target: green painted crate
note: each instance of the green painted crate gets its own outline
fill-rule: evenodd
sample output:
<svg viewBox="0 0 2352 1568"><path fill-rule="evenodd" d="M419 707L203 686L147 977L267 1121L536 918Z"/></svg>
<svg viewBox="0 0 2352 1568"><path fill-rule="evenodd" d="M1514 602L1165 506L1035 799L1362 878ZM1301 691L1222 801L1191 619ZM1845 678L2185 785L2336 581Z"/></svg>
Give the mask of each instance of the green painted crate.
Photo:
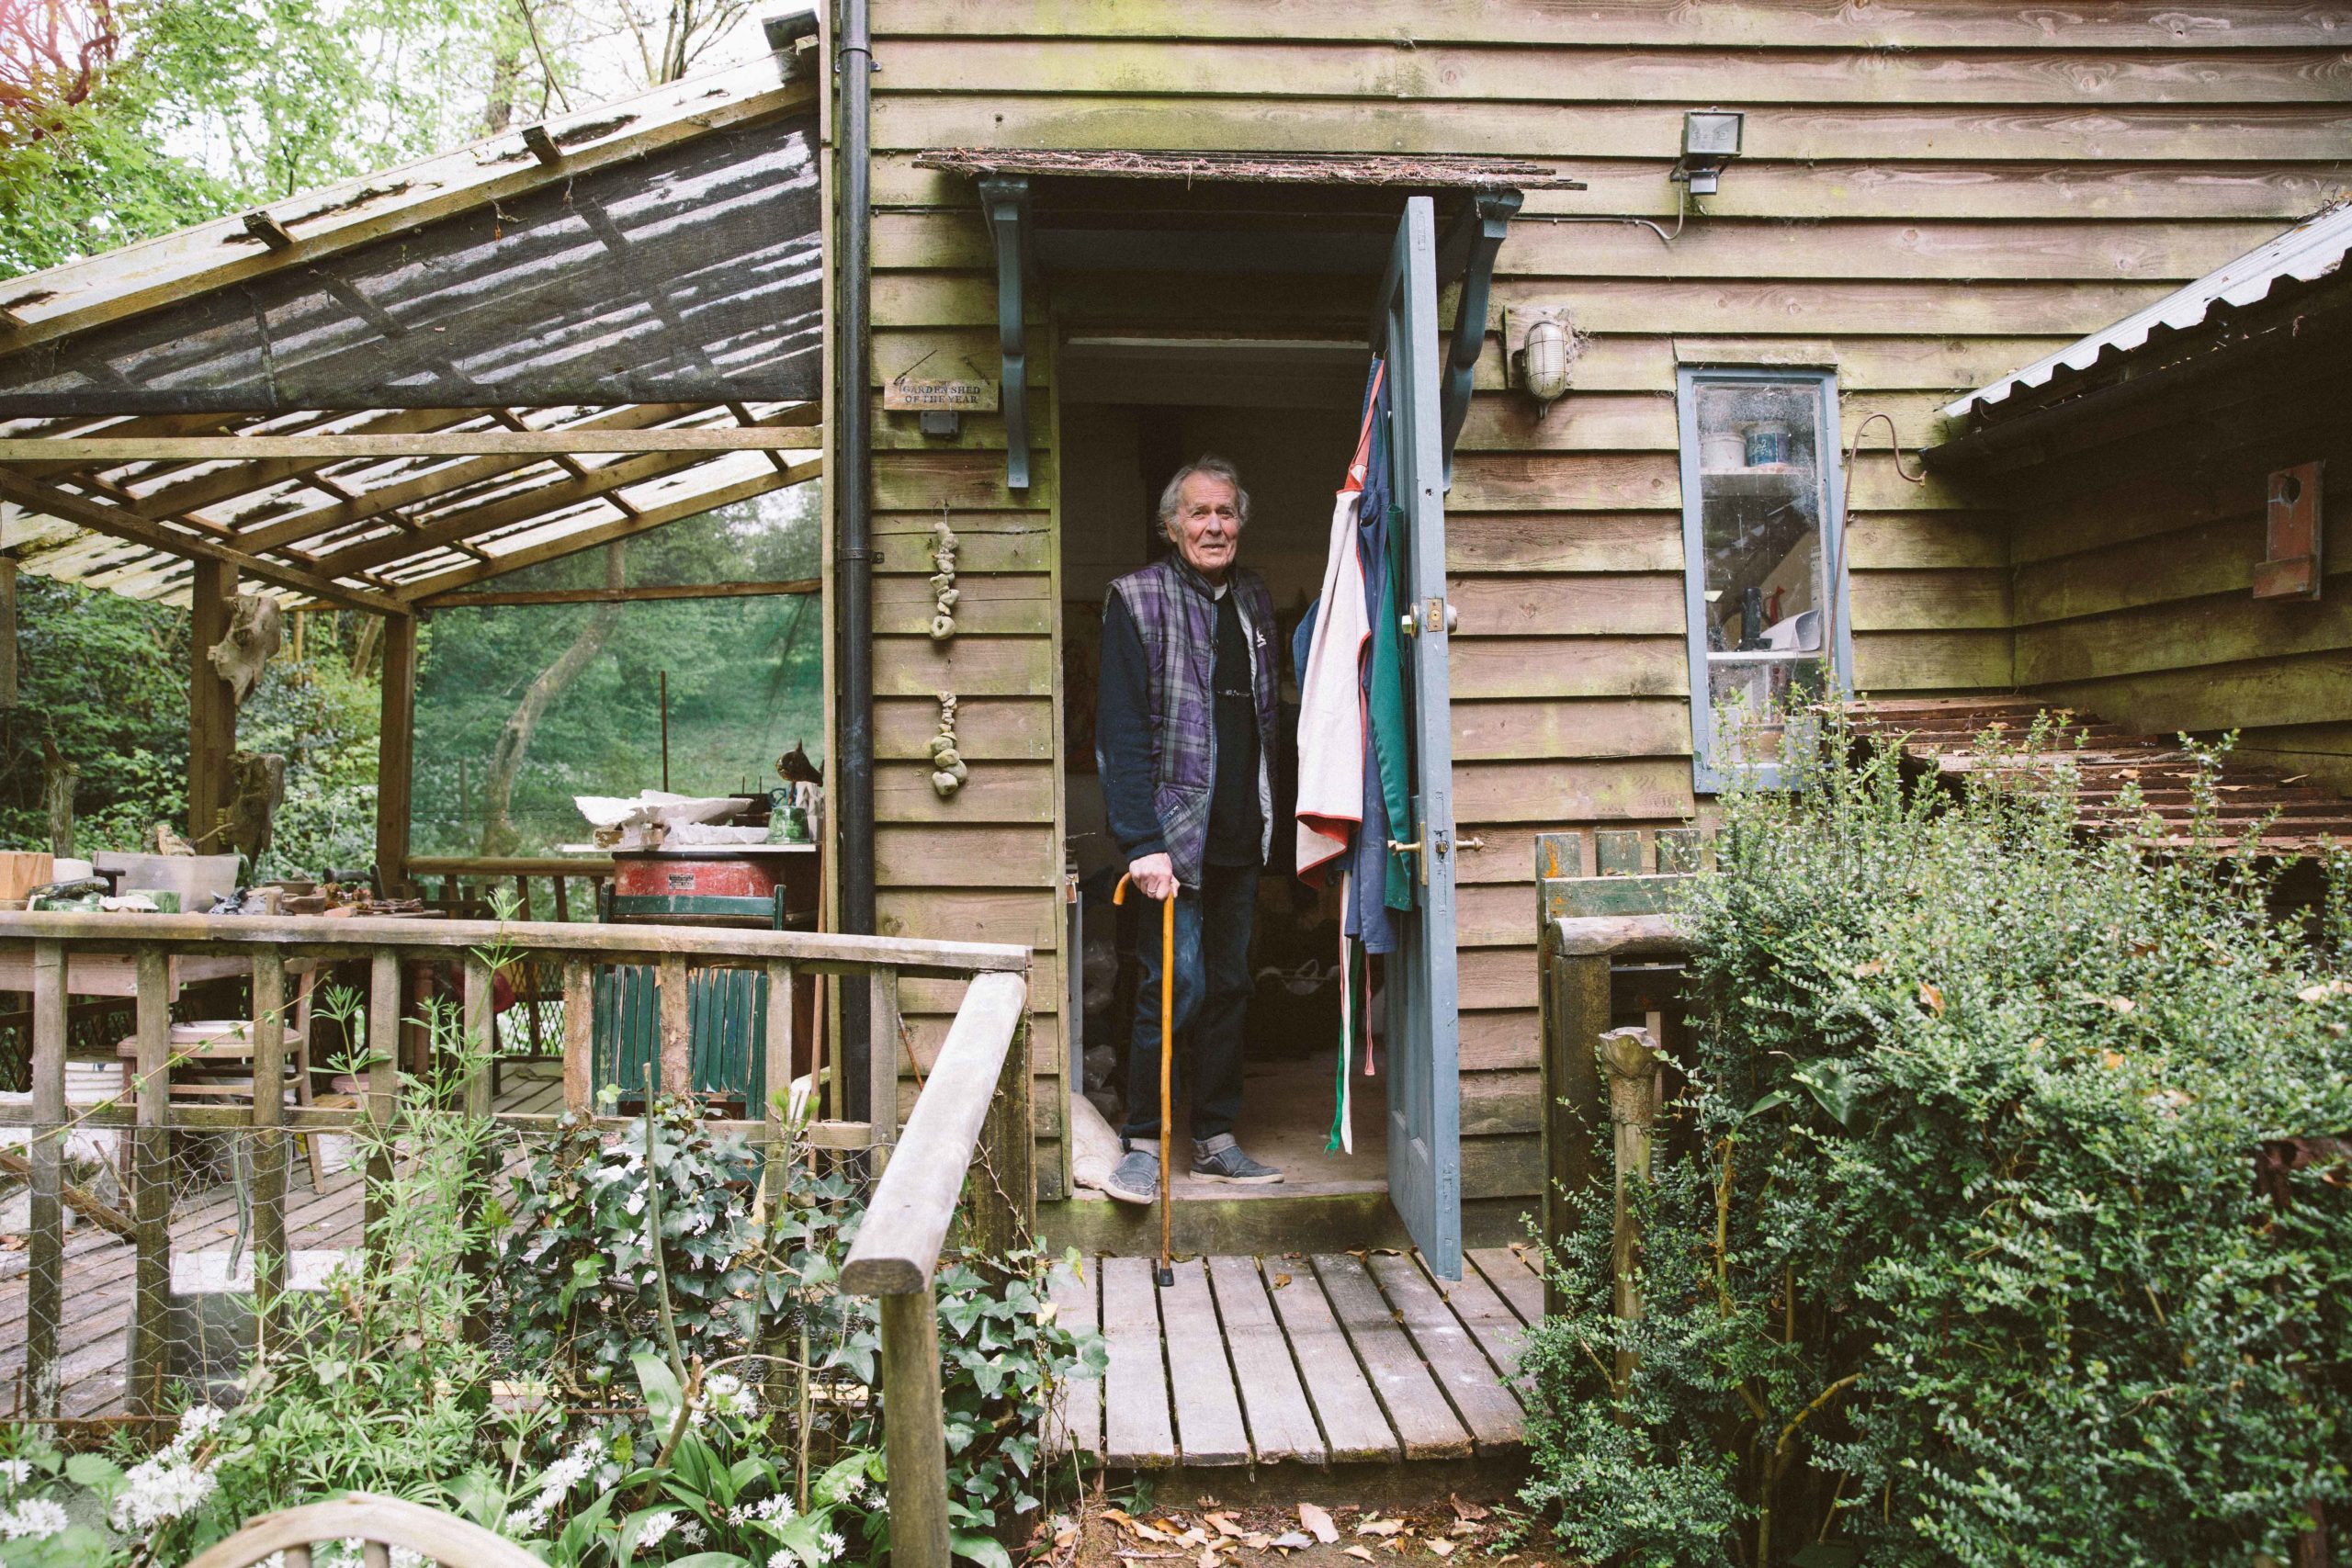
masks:
<svg viewBox="0 0 2352 1568"><path fill-rule="evenodd" d="M696 1094L734 1099L754 1115L765 1079L764 1052L769 986L765 973L742 969L707 968L687 970L691 1080ZM594 981L593 1085L600 1100L606 1086L616 1088L623 1100L642 1099L650 1065L658 1060L661 1005L659 970L647 964L600 967Z"/></svg>

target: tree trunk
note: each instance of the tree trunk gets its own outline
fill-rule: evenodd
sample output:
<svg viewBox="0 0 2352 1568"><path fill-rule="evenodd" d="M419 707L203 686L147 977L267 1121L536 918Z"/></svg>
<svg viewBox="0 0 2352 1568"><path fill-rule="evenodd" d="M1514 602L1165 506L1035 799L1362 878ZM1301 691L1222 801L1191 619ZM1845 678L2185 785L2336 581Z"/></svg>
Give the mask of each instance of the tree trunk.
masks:
<svg viewBox="0 0 2352 1568"><path fill-rule="evenodd" d="M79 767L62 757L51 738L44 737L42 743L44 757L44 783L43 793L51 850L53 856L71 857L75 853L74 797Z"/></svg>
<svg viewBox="0 0 2352 1568"><path fill-rule="evenodd" d="M625 607L618 601L596 604L571 645L533 681L498 738L484 790L484 818L481 852L487 857L512 853L518 839L509 816L514 787L537 726L553 702L575 680L605 642ZM605 587L616 592L623 587L623 545L617 541L605 547Z"/></svg>

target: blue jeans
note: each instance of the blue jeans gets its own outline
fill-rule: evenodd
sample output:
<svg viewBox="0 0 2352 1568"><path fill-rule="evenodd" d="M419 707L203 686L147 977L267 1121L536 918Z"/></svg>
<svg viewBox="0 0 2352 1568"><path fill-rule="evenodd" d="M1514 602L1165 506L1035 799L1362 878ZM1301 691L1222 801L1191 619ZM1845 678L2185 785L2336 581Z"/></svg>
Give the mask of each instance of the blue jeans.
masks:
<svg viewBox="0 0 2352 1568"><path fill-rule="evenodd" d="M1177 1097L1191 1101L1191 1136L1201 1141L1231 1132L1242 1100L1245 1019L1254 983L1249 959L1260 870L1257 865L1204 867L1202 889L1182 888L1175 904L1172 1087ZM1147 900L1140 909L1136 941L1141 971L1128 1057L1127 1108L1122 1139L1160 1136L1159 1066L1161 1044L1161 910Z"/></svg>

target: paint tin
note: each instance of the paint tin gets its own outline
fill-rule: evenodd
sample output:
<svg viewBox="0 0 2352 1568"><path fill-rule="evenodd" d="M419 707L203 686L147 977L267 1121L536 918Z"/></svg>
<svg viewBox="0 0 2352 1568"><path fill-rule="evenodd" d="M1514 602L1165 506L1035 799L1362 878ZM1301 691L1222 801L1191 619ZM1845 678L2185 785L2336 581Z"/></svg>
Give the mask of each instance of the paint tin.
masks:
<svg viewBox="0 0 2352 1568"><path fill-rule="evenodd" d="M1783 466L1791 462L1792 434L1790 426L1781 422L1760 422L1745 427L1745 450L1746 465L1750 468Z"/></svg>

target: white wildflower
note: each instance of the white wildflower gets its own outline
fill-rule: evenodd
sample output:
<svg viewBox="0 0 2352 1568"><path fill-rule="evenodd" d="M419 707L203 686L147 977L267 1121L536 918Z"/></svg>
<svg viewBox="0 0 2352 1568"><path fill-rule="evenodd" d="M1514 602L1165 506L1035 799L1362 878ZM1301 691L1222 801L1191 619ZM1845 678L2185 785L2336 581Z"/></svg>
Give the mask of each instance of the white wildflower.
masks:
<svg viewBox="0 0 2352 1568"><path fill-rule="evenodd" d="M19 1460L0 1461L0 1478L5 1478L7 1487L11 1491L22 1485L29 1477L32 1468L30 1461Z"/></svg>
<svg viewBox="0 0 2352 1568"><path fill-rule="evenodd" d="M112 1517L116 1529L143 1534L194 1509L210 1495L217 1483L209 1470L189 1462L176 1440L170 1448L131 1468L125 1476L125 1490L115 1505Z"/></svg>
<svg viewBox="0 0 2352 1568"><path fill-rule="evenodd" d="M837 1559L845 1550L845 1541L840 1534L828 1530L820 1539L820 1550L828 1560Z"/></svg>
<svg viewBox="0 0 2352 1568"><path fill-rule="evenodd" d="M209 1404L196 1404L183 1413L175 1446L197 1442L220 1427L226 1420L225 1412Z"/></svg>
<svg viewBox="0 0 2352 1568"><path fill-rule="evenodd" d="M706 1543L707 1532L702 1521L689 1517L678 1527L676 1533L681 1543L685 1546L699 1548Z"/></svg>
<svg viewBox="0 0 2352 1568"><path fill-rule="evenodd" d="M71 1521L62 1505L50 1499L30 1498L0 1514L0 1539L43 1540L62 1532Z"/></svg>
<svg viewBox="0 0 2352 1568"><path fill-rule="evenodd" d="M641 1549L650 1548L658 1544L670 1534L678 1520L675 1511L664 1509L646 1517L640 1526L637 1545Z"/></svg>
<svg viewBox="0 0 2352 1568"><path fill-rule="evenodd" d="M780 1525L789 1521L797 1515L793 1500L789 1496L779 1495L753 1506L754 1517Z"/></svg>
<svg viewBox="0 0 2352 1568"><path fill-rule="evenodd" d="M779 1548L768 1560L767 1568L799 1568L797 1560L788 1550Z"/></svg>

